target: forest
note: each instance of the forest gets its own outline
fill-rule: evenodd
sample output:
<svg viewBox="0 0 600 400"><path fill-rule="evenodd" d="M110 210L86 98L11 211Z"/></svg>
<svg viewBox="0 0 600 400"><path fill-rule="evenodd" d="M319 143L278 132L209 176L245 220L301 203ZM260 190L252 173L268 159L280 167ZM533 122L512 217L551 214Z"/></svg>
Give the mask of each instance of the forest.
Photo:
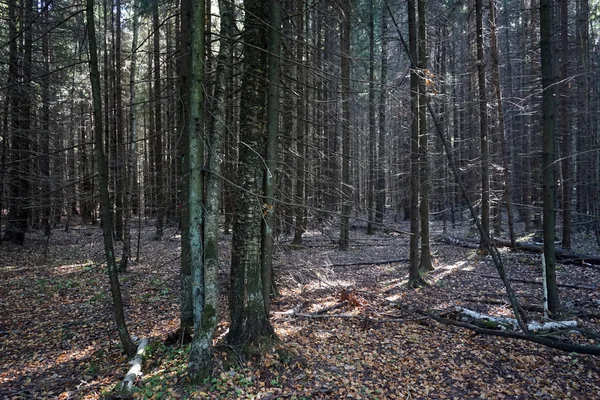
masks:
<svg viewBox="0 0 600 400"><path fill-rule="evenodd" d="M600 390L600 83L600 0L0 0L0 399L465 399L596 398Z"/></svg>

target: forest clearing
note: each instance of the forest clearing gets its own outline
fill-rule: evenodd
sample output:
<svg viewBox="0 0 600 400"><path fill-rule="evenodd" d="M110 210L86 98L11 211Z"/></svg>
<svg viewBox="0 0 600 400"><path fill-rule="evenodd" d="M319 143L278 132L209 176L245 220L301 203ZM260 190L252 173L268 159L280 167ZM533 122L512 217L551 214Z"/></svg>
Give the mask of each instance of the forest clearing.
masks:
<svg viewBox="0 0 600 400"><path fill-rule="evenodd" d="M189 386L186 371L189 346L166 342L179 325L178 231L169 227L162 241L153 240L151 228L143 226L139 259L121 279L126 313L132 335L151 340L140 377L136 381L132 397L152 399L186 398L207 399L408 399L483 398L498 399L561 398L593 399L600 390L600 364L598 357L561 351L526 341L486 335L438 323L423 312L447 313L449 319L459 306L497 317L512 315L505 291L489 258L477 255L475 250L434 241L435 270L425 276L429 286L414 290L407 286L408 237L391 232L368 235L353 229L350 250L341 253L323 232L308 230L304 246L294 246L283 240L275 249L275 268L280 295L273 300L271 320L280 342L271 343L262 355L250 356L233 352L222 339L228 327L227 314L223 308L215 339L215 373L206 385ZM0 399L107 399L130 367L115 333L108 282L103 263L101 231L96 227L76 227L67 232L56 232L47 243L43 236L33 237L26 248L3 245L0 254ZM576 320L580 327L600 335L600 270L597 266L559 265L558 276L559 287L567 318ZM511 279L528 281L541 281L540 255L506 250L501 253ZM536 309L542 306L542 284L513 283L521 302ZM222 256L221 281L226 282L230 237L222 234L220 242ZM598 254L591 236L577 235L578 251ZM561 333L581 343L599 343L578 333ZM462 229L448 232L451 237L461 237ZM541 320L540 312L531 312L532 319Z"/></svg>

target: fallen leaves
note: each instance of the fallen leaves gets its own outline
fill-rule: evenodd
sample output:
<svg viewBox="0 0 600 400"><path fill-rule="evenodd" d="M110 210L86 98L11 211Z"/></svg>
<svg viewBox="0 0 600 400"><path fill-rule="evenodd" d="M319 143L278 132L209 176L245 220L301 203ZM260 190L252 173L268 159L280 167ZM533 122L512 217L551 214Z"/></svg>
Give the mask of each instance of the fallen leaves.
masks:
<svg viewBox="0 0 600 400"><path fill-rule="evenodd" d="M215 354L215 375L200 387L189 387L186 380L187 347L167 346L162 342L178 327L178 263L174 260L178 250L176 240L152 241L150 229L143 238L142 260L121 277L130 330L138 336L153 338L141 376L137 381L133 397L151 399L201 398L206 399L283 399L546 398L593 398L599 389L600 373L597 361L591 357L564 353L529 343L472 334L465 330L431 323L414 312L420 309L447 309L465 302L478 311L496 315L509 314L498 280L481 277L494 272L484 259L467 259L465 250L449 245L436 245L439 268L427 277L433 282L444 282L414 291L402 284L408 267L400 263L364 264L364 260L397 259L408 252L404 237L383 234L367 238L345 254L328 245L278 253L281 296L273 303L273 324L282 341L258 356L249 357L218 348ZM101 263L102 251L98 228L82 228L92 234L56 233L46 261L40 257L41 249L3 251L0 257L0 393L9 398L97 399L108 395L130 367L121 352L115 335L107 279ZM597 271L565 266L559 270L560 278L599 284L600 275ZM567 289L560 294L567 300L597 307L598 294ZM520 265L518 255L506 255L512 276L528 278L537 272L528 265ZM515 285L519 295L531 304L538 304L541 293L529 285ZM347 315L353 318L295 318L300 311L322 316ZM227 261L229 241L222 240L222 258ZM227 330L227 322L220 323L217 335L220 339ZM316 271L313 265L333 265ZM490 305L474 299L491 299ZM361 262L347 267L354 259Z"/></svg>

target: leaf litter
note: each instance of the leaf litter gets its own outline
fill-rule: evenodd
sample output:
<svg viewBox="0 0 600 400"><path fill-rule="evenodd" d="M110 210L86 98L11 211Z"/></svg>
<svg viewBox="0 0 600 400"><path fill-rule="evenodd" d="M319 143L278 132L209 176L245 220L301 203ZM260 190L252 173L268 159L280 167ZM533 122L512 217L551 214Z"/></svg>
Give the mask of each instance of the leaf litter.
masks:
<svg viewBox="0 0 600 400"><path fill-rule="evenodd" d="M460 305L488 315L512 316L504 290L490 261L465 248L434 242L435 271L425 276L430 285L415 290L407 288L408 237L384 231L368 236L353 230L350 251L340 252L330 239L336 232L307 232L302 247L280 240L275 253L276 276L281 295L273 300L272 323L280 340L269 345L261 355L241 355L221 343L228 327L225 292L222 297L222 320L216 333L215 375L202 386L190 387L186 374L188 346L166 345L166 338L178 328L179 269L179 237L176 229L168 229L163 241L152 240L153 230L149 226L142 230L140 257L120 279L130 332L137 337L152 340L141 376L136 383L133 398L282 399L464 399L595 398L600 391L600 370L598 358L555 350L529 342L477 334L461 328L439 324L421 314L428 309L445 313ZM104 268L100 229L93 227L80 227L67 232L55 231L49 241L34 235L25 247L1 246L0 260L0 399L108 399L128 369L128 361L121 351L114 328L108 280ZM560 296L567 313L589 331L598 334L600 291L560 288ZM533 281L541 278L539 256L522 253L502 252L510 278ZM558 282L600 287L600 270L572 265L558 265ZM542 305L542 285L514 282L520 301L535 308ZM221 245L221 280L226 285L231 237L223 235Z"/></svg>

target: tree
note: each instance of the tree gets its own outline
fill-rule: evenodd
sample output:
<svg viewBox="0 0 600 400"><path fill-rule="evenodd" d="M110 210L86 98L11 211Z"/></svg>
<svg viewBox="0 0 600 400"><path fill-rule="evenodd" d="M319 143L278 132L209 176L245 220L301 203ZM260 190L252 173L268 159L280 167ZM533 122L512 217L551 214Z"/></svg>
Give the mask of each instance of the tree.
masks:
<svg viewBox="0 0 600 400"><path fill-rule="evenodd" d="M189 156L190 146L189 142L192 129L189 122L192 115L190 99L191 67L190 53L189 49L192 19L192 0L181 0L180 7L181 21L179 44L181 58L179 65L180 85L180 100L179 118L181 134L180 145L180 167L182 174L180 188L182 196L180 216L181 232L180 290L180 327L184 333L194 326L193 310L190 236L190 205L189 201L190 181L190 154Z"/></svg>
<svg viewBox="0 0 600 400"><path fill-rule="evenodd" d="M380 84L380 94L378 115L379 117L379 128L378 145L377 149L378 153L376 193L376 205L375 222L380 224L384 221L386 201L386 125L387 79L387 60L388 54L387 47L387 20L382 8L381 25L381 61Z"/></svg>
<svg viewBox="0 0 600 400"><path fill-rule="evenodd" d="M375 199L376 195L375 186L377 182L376 153L376 144L377 140L376 133L376 115L375 92L375 30L374 17L375 9L373 0L370 0L369 25L369 113L369 149L368 153L369 161L369 174L367 183L368 211L368 219L367 234L373 234L375 229L375 216L376 212Z"/></svg>
<svg viewBox="0 0 600 400"><path fill-rule="evenodd" d="M263 337L274 335L266 310L263 294L263 284L261 270L261 227L263 215L261 196L263 186L264 164L263 157L266 138L266 101L267 87L266 83L268 35L268 30L265 21L269 21L268 10L269 2L265 0L252 0L245 3L244 32L244 74L242 78L241 96L239 161L237 183L238 189L237 193L236 210L233 225L232 253L229 297L231 326L226 340L233 345L258 344Z"/></svg>
<svg viewBox="0 0 600 400"><path fill-rule="evenodd" d="M263 179L263 189L264 195L262 229L261 234L262 239L261 246L261 264L263 287L263 299L268 317L270 310L270 297L273 284L273 262L272 258L273 248L273 226L275 222L275 208L274 189L275 175L277 167L277 139L279 132L280 75L281 5L279 0L270 0L269 54L269 80L267 111L267 140L265 158L266 166Z"/></svg>
<svg viewBox="0 0 600 400"><path fill-rule="evenodd" d="M548 310L553 313L560 311L560 303L556 279L555 238L555 217L554 203L555 199L554 154L554 139L555 107L554 100L555 90L554 86L553 63L552 44L551 39L553 35L553 9L551 0L540 0L540 40L542 75L542 117L543 151L542 169L543 173L543 229L545 268L546 274L545 278L548 291Z"/></svg>
<svg viewBox="0 0 600 400"><path fill-rule="evenodd" d="M203 239L204 213L204 183L202 172L204 161L204 141L203 88L205 47L204 26L205 4L203 0L191 2L190 25L190 38L189 47L190 51L189 114L188 152L189 158L188 170L183 173L189 175L189 183L187 200L189 209L189 231L188 235L190 256L189 260L192 282L193 318L195 335L191 346L188 364L188 372L193 383L197 383L206 376L210 363L210 354L211 346L210 327L219 310L213 308L213 303L206 303L205 292L205 244Z"/></svg>
<svg viewBox="0 0 600 400"><path fill-rule="evenodd" d="M418 65L419 56L418 41L417 8L414 0L408 0L408 23L410 66L411 120L410 153L410 228L411 235L409 247L409 285L413 287L420 286L424 282L419 273L419 215L420 178L419 139L419 91L420 87Z"/></svg>
<svg viewBox="0 0 600 400"><path fill-rule="evenodd" d="M94 129L97 165L99 180L98 184L100 189L102 224L104 247L115 315L118 333L125 352L130 356L135 355L136 347L129 334L126 324L114 251L111 206L108 188L108 168L104 151L101 91L98 64L93 0L86 0L86 7L87 27L90 77L93 105Z"/></svg>
<svg viewBox="0 0 600 400"><path fill-rule="evenodd" d="M417 6L418 26L417 30L418 40L418 58L417 63L419 76L418 87L418 129L419 163L420 197L419 212L421 221L421 254L419 268L422 271L433 271L433 267L430 247L429 208L430 180L428 143L427 120L427 82L432 79L427 68L427 48L426 25L426 4L425 0L417 0Z"/></svg>
<svg viewBox="0 0 600 400"><path fill-rule="evenodd" d="M480 235L480 249L486 249L490 231L490 207L489 202L490 196L489 159L488 127L487 108L487 99L485 69L484 43L483 30L483 11L482 0L475 0L477 57L477 67L479 102L479 121L480 141L481 163L481 223L483 231Z"/></svg>
<svg viewBox="0 0 600 400"><path fill-rule="evenodd" d="M350 26L351 28L350 17L351 7L350 0L342 0L341 5L341 30L340 47L341 59L340 63L341 75L342 126L342 169L341 180L342 184L341 197L341 222L339 246L340 250L347 250L349 246L349 220L352 207L352 197L353 189L351 181L350 160Z"/></svg>

